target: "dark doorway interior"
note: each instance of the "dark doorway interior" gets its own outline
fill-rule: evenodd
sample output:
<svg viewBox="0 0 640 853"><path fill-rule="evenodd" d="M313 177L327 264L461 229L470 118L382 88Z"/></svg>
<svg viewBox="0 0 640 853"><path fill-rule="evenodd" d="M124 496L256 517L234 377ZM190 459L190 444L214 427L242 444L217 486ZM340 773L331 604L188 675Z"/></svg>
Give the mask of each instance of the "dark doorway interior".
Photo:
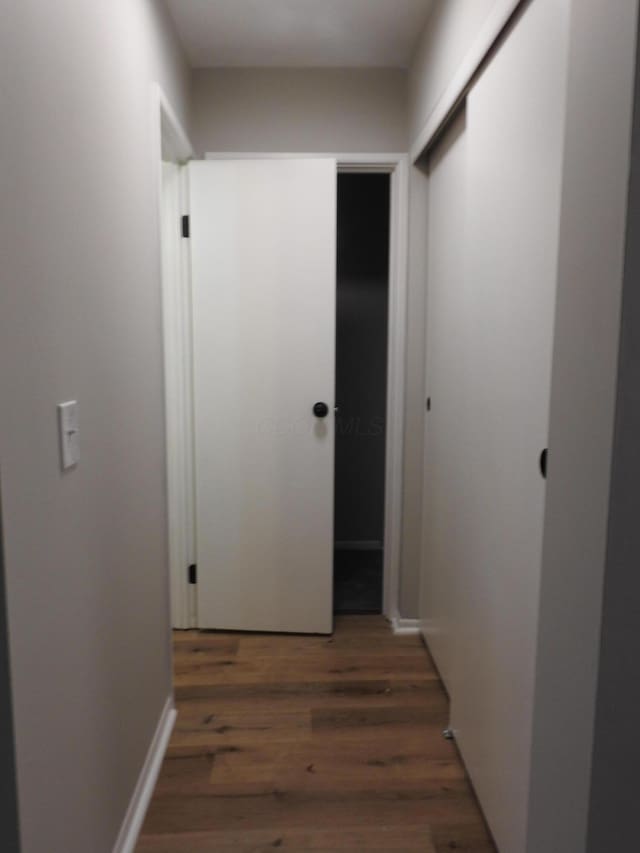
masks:
<svg viewBox="0 0 640 853"><path fill-rule="evenodd" d="M338 410L336 421L335 494L334 610L338 613L378 613L382 612L387 366L390 176L386 174L338 174L337 328L336 395Z"/></svg>

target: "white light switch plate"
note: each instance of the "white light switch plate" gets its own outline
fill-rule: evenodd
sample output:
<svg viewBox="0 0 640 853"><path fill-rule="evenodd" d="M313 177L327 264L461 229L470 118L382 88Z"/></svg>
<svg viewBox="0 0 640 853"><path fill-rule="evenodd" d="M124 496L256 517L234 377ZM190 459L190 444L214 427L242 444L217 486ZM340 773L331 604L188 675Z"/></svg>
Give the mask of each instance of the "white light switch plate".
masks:
<svg viewBox="0 0 640 853"><path fill-rule="evenodd" d="M58 420L60 437L61 457L61 462L63 470L69 469L77 464L79 460L78 406L76 400L58 404Z"/></svg>

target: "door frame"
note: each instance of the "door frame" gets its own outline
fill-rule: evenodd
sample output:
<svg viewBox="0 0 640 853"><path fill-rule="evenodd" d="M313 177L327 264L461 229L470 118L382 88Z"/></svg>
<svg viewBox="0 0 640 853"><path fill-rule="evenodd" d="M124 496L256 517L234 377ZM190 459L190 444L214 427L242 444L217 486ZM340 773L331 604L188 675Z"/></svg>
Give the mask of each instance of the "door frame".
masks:
<svg viewBox="0 0 640 853"><path fill-rule="evenodd" d="M262 152L224 152L205 152L206 160L236 159L331 158L337 160L337 173L382 173L390 175L389 287L387 359L387 392L385 474L385 506L383 580L383 614L391 620L398 619L401 550L405 384L405 361L407 306L409 159L406 153Z"/></svg>
<svg viewBox="0 0 640 853"><path fill-rule="evenodd" d="M170 623L175 628L191 628L196 622L194 588L188 582L188 567L195 561L195 544L191 372L191 307L189 251L180 234L180 218L187 209L187 186L185 169L180 169L173 199L166 199L163 187L163 162L171 162L182 168L194 155L194 150L184 129L161 86L156 82L152 86L152 129L154 174L156 183L163 335L167 506L167 541L169 572ZM163 217L166 204L176 218L176 230L168 241L163 228Z"/></svg>

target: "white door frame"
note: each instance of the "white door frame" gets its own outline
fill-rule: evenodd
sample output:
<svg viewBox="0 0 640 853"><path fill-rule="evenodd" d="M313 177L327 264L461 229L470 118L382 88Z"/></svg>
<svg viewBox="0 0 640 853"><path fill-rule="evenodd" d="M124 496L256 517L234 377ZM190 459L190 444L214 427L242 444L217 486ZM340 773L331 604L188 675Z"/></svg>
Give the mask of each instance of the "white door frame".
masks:
<svg viewBox="0 0 640 853"><path fill-rule="evenodd" d="M188 628L195 625L195 595L188 581L188 567L195 561L193 456L191 330L191 303L188 247L180 235L180 219L187 209L187 185L184 170L178 176L178 185L171 199L164 198L161 163L170 162L182 166L193 157L193 148L175 112L159 84L152 84L152 128L154 144L153 157L158 199L158 222L160 245L163 330L168 544L171 625L176 628ZM171 217L175 216L175 231L169 235L163 230L164 206L169 206Z"/></svg>
<svg viewBox="0 0 640 853"><path fill-rule="evenodd" d="M337 160L338 172L353 173L387 173L391 177L390 218L387 389L384 558L383 579L383 612L389 619L397 619L398 613L402 518L403 452L407 291L408 223L408 155L400 153L321 153L207 152L204 159L266 159L331 157Z"/></svg>

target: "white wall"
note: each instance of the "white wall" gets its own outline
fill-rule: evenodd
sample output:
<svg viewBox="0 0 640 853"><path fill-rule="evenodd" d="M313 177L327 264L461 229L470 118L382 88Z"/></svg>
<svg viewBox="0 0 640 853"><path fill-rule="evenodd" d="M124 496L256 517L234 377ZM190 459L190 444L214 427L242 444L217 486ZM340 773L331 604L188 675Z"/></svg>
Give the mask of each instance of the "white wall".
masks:
<svg viewBox="0 0 640 853"><path fill-rule="evenodd" d="M620 503L624 490L620 472L610 504L611 469L619 343L638 10L638 0L623 0L613 8L609 0L573 0L556 315L549 437L549 465L540 602L530 806L528 853L579 853L630 848L618 836L618 824L602 786L621 797L626 794L623 777L617 774L615 760L637 753L637 726L624 727L625 717L613 711L612 724L621 738L614 753L606 753L607 769L602 767L594 804L604 812L592 817L596 840L607 826L605 846L586 845L598 663L604 662L604 695L626 704L629 687L617 659L613 665L615 676L606 666L611 645L600 651L603 605L613 632L633 626L626 648L632 655L637 648L637 612L616 624L616 581L603 597L607 541L609 536L613 564L625 551L624 537L612 543L611 536L620 535ZM636 553L627 571L637 574ZM634 505L631 524L637 526L637 509ZM632 553L635 539L628 537L626 544ZM633 434L637 456L637 426Z"/></svg>
<svg viewBox="0 0 640 853"><path fill-rule="evenodd" d="M425 400L425 294L427 251L426 245L428 184L424 168L412 167L410 171L410 189L407 352L406 370L407 390L405 417L405 446L403 500L402 568L400 582L400 611L406 617L418 617L422 524L422 472ZM436 0L420 39L409 70L408 83L408 147L412 146L430 114L498 0Z"/></svg>
<svg viewBox="0 0 640 853"><path fill-rule="evenodd" d="M502 0L436 0L414 55L409 72L409 135L412 144L415 140L492 10Z"/></svg>
<svg viewBox="0 0 640 853"><path fill-rule="evenodd" d="M171 691L169 647L163 392L158 227L152 152L150 83L158 78L183 121L188 121L189 75L161 4L147 0L56 0L9 0L2 5L0 60L2 140L0 177L2 284L0 295L0 431L6 573L22 843L24 852L106 853L112 849L163 705ZM82 459L76 471L60 473L55 403L69 399L79 400Z"/></svg>
<svg viewBox="0 0 640 853"><path fill-rule="evenodd" d="M199 155L211 151L297 152L394 152L407 151L406 72L393 70L327 69L207 69L194 71L193 80L193 121L192 142Z"/></svg>

